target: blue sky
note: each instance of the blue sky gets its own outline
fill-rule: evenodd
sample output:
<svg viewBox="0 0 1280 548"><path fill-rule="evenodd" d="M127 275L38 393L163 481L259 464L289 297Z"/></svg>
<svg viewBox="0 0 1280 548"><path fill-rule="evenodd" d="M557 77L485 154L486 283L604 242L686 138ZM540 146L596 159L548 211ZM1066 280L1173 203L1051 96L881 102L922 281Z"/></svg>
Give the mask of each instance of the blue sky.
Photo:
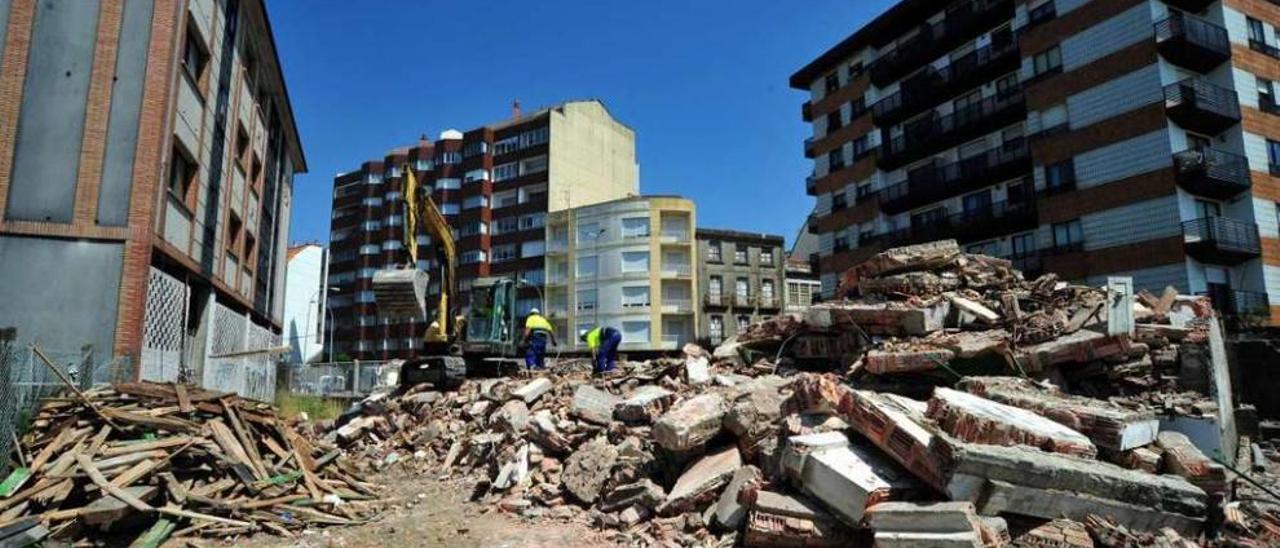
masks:
<svg viewBox="0 0 1280 548"><path fill-rule="evenodd" d="M310 170L296 179L291 241L328 241L332 178L426 133L433 139L449 127L465 130L508 117L512 100L519 99L526 111L573 98L601 98L616 117L636 131L642 193L681 194L697 202L699 226L782 234L790 242L813 205L802 182L813 166L802 154L802 140L810 133L798 110L807 94L787 87L789 75L887 7L891 0L718 0L426 2L422 1L276 0L267 3Z"/></svg>

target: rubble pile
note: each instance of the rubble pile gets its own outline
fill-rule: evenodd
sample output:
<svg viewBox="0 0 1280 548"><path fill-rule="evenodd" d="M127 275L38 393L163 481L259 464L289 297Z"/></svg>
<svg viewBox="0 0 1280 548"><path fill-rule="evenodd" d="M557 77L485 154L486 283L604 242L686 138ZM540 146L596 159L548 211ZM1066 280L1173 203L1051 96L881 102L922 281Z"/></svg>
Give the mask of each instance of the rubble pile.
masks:
<svg viewBox="0 0 1280 548"><path fill-rule="evenodd" d="M689 344L683 358L624 364L620 375L598 379L576 369L523 379L472 379L450 394L422 385L365 401L363 414L327 434L370 470L395 465L473 480L476 501L526 517L581 520L614 532L616 542L630 544L743 544L749 546L836 546L870 542L882 546L1176 546L1210 541L1213 530L1239 544L1266 543L1279 520L1269 507L1229 501L1237 483L1202 444L1204 420L1221 412L1208 394L1215 360L1208 349L1214 313L1204 300L1171 292L1125 296L1063 282L1051 275L1028 281L1005 260L961 253L953 241L886 251L852 270L841 283L859 296L754 325L710 353Z"/></svg>
<svg viewBox="0 0 1280 548"><path fill-rule="evenodd" d="M361 523L377 514L381 505L373 485L365 481L336 448L314 444L276 416L272 406L180 384L124 383L44 401L17 449L15 461L21 463L0 486L0 523L4 523L0 544L20 546L46 538L69 542L117 539L155 547L168 538L233 537L260 531L291 537L301 529Z"/></svg>

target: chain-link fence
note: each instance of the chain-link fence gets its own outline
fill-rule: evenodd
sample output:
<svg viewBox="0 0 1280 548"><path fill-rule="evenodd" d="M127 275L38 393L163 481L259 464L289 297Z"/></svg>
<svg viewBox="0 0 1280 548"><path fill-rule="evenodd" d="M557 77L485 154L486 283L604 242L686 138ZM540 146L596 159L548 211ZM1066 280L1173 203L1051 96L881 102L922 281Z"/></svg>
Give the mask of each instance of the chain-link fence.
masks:
<svg viewBox="0 0 1280 548"><path fill-rule="evenodd" d="M134 380L133 364L127 359L105 359L88 347L77 350L49 349L21 344L13 340L12 331L0 330L0 454L7 459L13 450L13 444L25 430L38 408L42 399L53 396L65 390L66 386L49 367L54 366L81 390L87 390L97 385ZM6 473L12 463L0 460L0 468Z"/></svg>
<svg viewBox="0 0 1280 548"><path fill-rule="evenodd" d="M286 366L287 376L282 389L290 393L332 397L362 397L379 390L392 387L400 362L365 361L304 364L291 364Z"/></svg>

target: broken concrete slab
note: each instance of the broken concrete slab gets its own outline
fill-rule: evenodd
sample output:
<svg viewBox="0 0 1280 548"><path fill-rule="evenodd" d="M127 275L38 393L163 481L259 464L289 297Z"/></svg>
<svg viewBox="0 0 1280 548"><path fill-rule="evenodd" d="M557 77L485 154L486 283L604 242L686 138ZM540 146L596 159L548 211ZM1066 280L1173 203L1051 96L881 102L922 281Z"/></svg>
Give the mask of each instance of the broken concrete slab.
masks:
<svg viewBox="0 0 1280 548"><path fill-rule="evenodd" d="M863 358L863 366L866 371L877 375L936 370L949 364L956 356L951 350L940 349L929 349L894 351L874 350L869 351Z"/></svg>
<svg viewBox="0 0 1280 548"><path fill-rule="evenodd" d="M1154 531L1167 527L1184 534L1197 535L1203 528L1205 521L1204 517L1194 517L1177 513L1157 510L1144 505L1130 504L1115 500L1082 493L1052 489L1040 489L1012 484L1004 481L988 480L984 493L977 503L980 512L989 515L1009 513L1052 519L1059 516L1078 521L1092 515L1104 515L1118 520L1137 530Z"/></svg>
<svg viewBox="0 0 1280 548"><path fill-rule="evenodd" d="M789 479L808 494L821 502L846 524L856 527L860 525L867 508L887 500L892 496L904 496L923 490L910 476L876 453L850 444L849 440L840 432L790 437L783 461Z"/></svg>
<svg viewBox="0 0 1280 548"><path fill-rule="evenodd" d="M911 295L916 296L935 296L949 291L953 291L961 287L961 280L955 275L940 275L933 272L923 271L916 271L871 278L865 278L858 281L858 288L861 294L865 296Z"/></svg>
<svg viewBox="0 0 1280 548"><path fill-rule="evenodd" d="M894 336L919 336L942 330L951 304L943 299L931 305L914 305L896 301L877 303L856 302L836 303L826 303L812 306L808 311L806 320L809 324L822 329L831 329L837 331L859 329L871 335Z"/></svg>
<svg viewBox="0 0 1280 548"><path fill-rule="evenodd" d="M617 404L614 410L614 417L620 420L633 423L649 423L666 412L676 398L676 394L664 388L653 385L645 385L636 389L629 397Z"/></svg>
<svg viewBox="0 0 1280 548"><path fill-rule="evenodd" d="M1125 356L1131 353L1131 342L1127 335L1110 336L1088 330L1081 330L1058 338L1020 349L1016 354L1018 364L1028 373L1037 373L1047 371L1056 366L1067 364L1083 364L1098 360Z"/></svg>
<svg viewBox="0 0 1280 548"><path fill-rule="evenodd" d="M541 377L533 380L511 391L511 396L522 400L527 404L531 404L554 387L554 383L549 379L545 377Z"/></svg>
<svg viewBox="0 0 1280 548"><path fill-rule="evenodd" d="M736 447L729 447L700 459L682 473L658 509L659 514L667 516L682 512L690 507L714 498L719 489L728 483L735 471L742 467L741 455Z"/></svg>
<svg viewBox="0 0 1280 548"><path fill-rule="evenodd" d="M1158 433L1157 444L1163 451L1163 469L1168 472L1185 478L1191 483L1211 494L1224 493L1228 487L1225 467L1209 458L1182 433L1166 431Z"/></svg>
<svg viewBox="0 0 1280 548"><path fill-rule="evenodd" d="M607 493L603 493L599 509L604 512L613 512L621 509L638 505L651 509L656 509L666 498L666 492L658 485L647 478L636 482L619 486L611 489Z"/></svg>
<svg viewBox="0 0 1280 548"><path fill-rule="evenodd" d="M679 402L656 421L653 428L653 436L656 443L665 449L675 452L683 452L698 448L717 435L721 430L724 417L727 411L727 404L719 394L709 393L696 396Z"/></svg>
<svg viewBox="0 0 1280 548"><path fill-rule="evenodd" d="M977 534L981 526L981 522L972 503L965 501L921 503L897 501L890 501L875 506L867 512L867 525L877 531L924 532L944 533L951 532L972 532Z"/></svg>
<svg viewBox="0 0 1280 548"><path fill-rule="evenodd" d="M949 293L944 295L952 304L956 308L963 313L971 315L978 320L987 324L995 324L1001 320L1002 316L997 312L989 308L977 301L969 299L954 293Z"/></svg>
<svg viewBox="0 0 1280 548"><path fill-rule="evenodd" d="M589 384L581 384L574 390L572 413L583 420L600 425L608 425L613 422L614 410L618 404L622 401L620 397L595 387Z"/></svg>
<svg viewBox="0 0 1280 548"><path fill-rule="evenodd" d="M490 423L494 425L498 430L507 432L518 433L522 432L528 424L530 419L528 406L522 400L514 399L504 403L501 408L490 416Z"/></svg>
<svg viewBox="0 0 1280 548"><path fill-rule="evenodd" d="M760 470L754 466L748 465L736 470L728 485L721 493L719 498L714 506L714 522L726 530L737 530L745 520L747 512L747 507L739 501L739 495L744 486L750 483L758 481L763 477Z"/></svg>
<svg viewBox="0 0 1280 548"><path fill-rule="evenodd" d="M778 388L780 384L757 380L742 384L739 388L747 391L736 398L732 403L724 421L725 428L740 438L757 439L772 431L775 423L782 414L782 408L785 398Z"/></svg>
<svg viewBox="0 0 1280 548"><path fill-rule="evenodd" d="M1097 454L1097 449L1088 437L1061 424L1027 410L1003 404L964 392L938 387L929 402L926 416L936 422L942 430L963 441L997 445L1007 445L1020 444L1047 451L1069 454L1093 459Z"/></svg>
<svg viewBox="0 0 1280 548"><path fill-rule="evenodd" d="M599 496L602 488L610 476L618 457L618 450L605 438L601 437L584 444L567 459L562 475L562 480L565 487L574 497L587 504L593 504Z"/></svg>
<svg viewBox="0 0 1280 548"><path fill-rule="evenodd" d="M842 289L852 289L858 287L861 280L906 271L928 270L942 266L959 256L960 250L958 243L954 240L942 240L933 242L894 248L879 253L848 271L842 280Z"/></svg>
<svg viewBox="0 0 1280 548"><path fill-rule="evenodd" d="M1064 425L1089 437L1097 447L1115 451L1124 451L1154 443L1160 424L1153 411L1134 411L1106 401L1066 394L1053 386L1013 377L967 377L958 383L958 388L968 392L997 402L1031 411Z"/></svg>

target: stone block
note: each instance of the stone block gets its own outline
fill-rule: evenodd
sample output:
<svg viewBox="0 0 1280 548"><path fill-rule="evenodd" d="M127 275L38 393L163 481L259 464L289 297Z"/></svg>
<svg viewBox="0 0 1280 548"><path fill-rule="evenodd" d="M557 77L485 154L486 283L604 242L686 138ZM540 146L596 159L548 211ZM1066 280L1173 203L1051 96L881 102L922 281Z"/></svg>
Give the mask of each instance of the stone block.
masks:
<svg viewBox="0 0 1280 548"><path fill-rule="evenodd" d="M645 385L637 388L629 397L617 404L614 410L614 417L623 421L635 423L650 423L665 412L675 400L676 396L673 392L655 385Z"/></svg>
<svg viewBox="0 0 1280 548"><path fill-rule="evenodd" d="M682 473L668 494L667 498L657 510L661 515L668 516L675 515L701 503L714 499L719 489L728 483L736 470L742 467L742 461L737 447L729 447L700 459Z"/></svg>
<svg viewBox="0 0 1280 548"><path fill-rule="evenodd" d="M697 396L680 402L665 413L654 423L653 436L657 444L665 449L675 452L684 452L700 447L719 433L727 410L727 404L719 394L710 393Z"/></svg>
<svg viewBox="0 0 1280 548"><path fill-rule="evenodd" d="M613 422L614 410L622 400L617 396L587 384L581 384L575 390L573 396L573 406L572 411L574 415L586 421L601 425L608 425Z"/></svg>
<svg viewBox="0 0 1280 548"><path fill-rule="evenodd" d="M532 380L516 389L511 391L511 396L522 400L527 404L531 404L554 387L554 383L549 378L542 377Z"/></svg>
<svg viewBox="0 0 1280 548"><path fill-rule="evenodd" d="M926 416L934 421L945 432L963 441L996 445L1008 445L1021 444L1047 451L1065 453L1093 459L1097 454L1097 449L1088 437L1065 426L1027 410L1003 404L964 392L941 387L935 389L933 396L929 402Z"/></svg>
<svg viewBox="0 0 1280 548"><path fill-rule="evenodd" d="M815 499L823 503L835 516L851 526L859 526L867 508L887 500L894 495L906 495L920 490L917 484L895 466L874 452L850 444L842 433L829 433L794 437L788 440L788 455L784 457L784 467L791 481Z"/></svg>
<svg viewBox="0 0 1280 548"><path fill-rule="evenodd" d="M577 499L589 505L597 500L605 483L609 478L618 459L618 450L603 437L591 441L583 445L568 458L561 476L565 488Z"/></svg>

